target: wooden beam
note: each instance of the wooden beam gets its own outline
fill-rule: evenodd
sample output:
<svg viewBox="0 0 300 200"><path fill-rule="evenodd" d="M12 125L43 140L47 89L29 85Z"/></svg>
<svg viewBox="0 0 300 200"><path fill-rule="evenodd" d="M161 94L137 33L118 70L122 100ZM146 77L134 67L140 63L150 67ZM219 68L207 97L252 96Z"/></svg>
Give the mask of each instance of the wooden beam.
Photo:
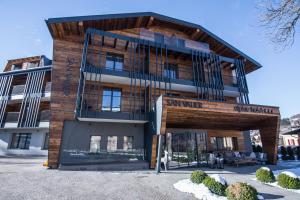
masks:
<svg viewBox="0 0 300 200"><path fill-rule="evenodd" d="M201 31L199 29L195 29L197 30L192 34L191 39L193 39L194 40L199 33Z"/></svg>
<svg viewBox="0 0 300 200"><path fill-rule="evenodd" d="M116 39L115 37L114 42L113 48L116 48L117 42L117 37Z"/></svg>
<svg viewBox="0 0 300 200"><path fill-rule="evenodd" d="M142 17L138 17L136 21L135 27L139 28L141 25L142 20L143 18Z"/></svg>
<svg viewBox="0 0 300 200"><path fill-rule="evenodd" d="M154 18L155 17L150 16L150 17L147 23L146 28L148 28L153 24Z"/></svg>

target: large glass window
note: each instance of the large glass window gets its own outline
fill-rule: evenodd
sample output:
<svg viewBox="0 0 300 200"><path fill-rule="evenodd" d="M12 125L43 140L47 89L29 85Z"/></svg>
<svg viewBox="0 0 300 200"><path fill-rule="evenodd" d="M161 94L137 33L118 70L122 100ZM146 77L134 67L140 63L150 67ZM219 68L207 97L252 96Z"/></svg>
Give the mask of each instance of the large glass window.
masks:
<svg viewBox="0 0 300 200"><path fill-rule="evenodd" d="M31 137L31 133L15 133L17 134L13 134L13 136L10 148L13 149L29 149L30 141Z"/></svg>
<svg viewBox="0 0 300 200"><path fill-rule="evenodd" d="M104 111L119 112L121 109L121 91L120 89L104 88L103 92L102 103L102 111Z"/></svg>
<svg viewBox="0 0 300 200"><path fill-rule="evenodd" d="M134 137L132 136L124 136L124 140L123 147L124 150L132 150L133 148L133 141Z"/></svg>
<svg viewBox="0 0 300 200"><path fill-rule="evenodd" d="M121 55L114 54L108 53L107 52L106 59L106 67L105 65L106 69L108 69L118 71L122 71L123 69L124 57Z"/></svg>
<svg viewBox="0 0 300 200"><path fill-rule="evenodd" d="M179 68L175 65L168 65L164 70L164 77L173 79L177 79L178 69Z"/></svg>
<svg viewBox="0 0 300 200"><path fill-rule="evenodd" d="M100 152L100 148L101 136L91 136L90 143L90 152L93 153L98 153Z"/></svg>
<svg viewBox="0 0 300 200"><path fill-rule="evenodd" d="M236 150L238 149L237 144L237 138L235 137L212 137L210 138L213 150Z"/></svg>
<svg viewBox="0 0 300 200"><path fill-rule="evenodd" d="M45 135L44 143L43 148L43 150L48 150L49 144L49 133L48 131Z"/></svg>
<svg viewBox="0 0 300 200"><path fill-rule="evenodd" d="M116 151L117 149L117 136L108 136L107 147L107 151Z"/></svg>

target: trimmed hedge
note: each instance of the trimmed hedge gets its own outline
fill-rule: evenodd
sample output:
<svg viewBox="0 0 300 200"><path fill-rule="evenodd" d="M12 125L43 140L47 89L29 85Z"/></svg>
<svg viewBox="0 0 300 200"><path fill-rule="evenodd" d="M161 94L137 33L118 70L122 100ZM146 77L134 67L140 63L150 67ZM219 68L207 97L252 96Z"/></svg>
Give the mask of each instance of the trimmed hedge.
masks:
<svg viewBox="0 0 300 200"><path fill-rule="evenodd" d="M257 170L256 173L256 178L260 181L264 183L268 183L275 182L275 177L272 171L270 170L265 169L261 168Z"/></svg>
<svg viewBox="0 0 300 200"><path fill-rule="evenodd" d="M208 176L203 180L203 183L211 192L220 196L225 196L225 191L227 187L226 183L225 185L224 185L216 181L215 179Z"/></svg>
<svg viewBox="0 0 300 200"><path fill-rule="evenodd" d="M204 171L198 170L197 171L193 171L191 175L190 180L194 183L199 184L203 182L203 181L207 176L207 175Z"/></svg>
<svg viewBox="0 0 300 200"><path fill-rule="evenodd" d="M278 184L280 186L284 188L291 189L300 189L300 179L298 178L294 178L287 175L283 173L280 173L277 178Z"/></svg>
<svg viewBox="0 0 300 200"><path fill-rule="evenodd" d="M253 187L252 186L245 183L241 183L240 182L232 184L226 189L226 195L228 199L229 200L257 200L257 190Z"/></svg>

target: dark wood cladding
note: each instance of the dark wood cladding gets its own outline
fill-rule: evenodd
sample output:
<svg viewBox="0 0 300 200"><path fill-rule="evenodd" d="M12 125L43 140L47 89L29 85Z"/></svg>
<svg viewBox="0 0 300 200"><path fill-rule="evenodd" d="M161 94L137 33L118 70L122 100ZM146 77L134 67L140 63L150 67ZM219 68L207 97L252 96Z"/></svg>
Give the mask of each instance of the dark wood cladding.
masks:
<svg viewBox="0 0 300 200"><path fill-rule="evenodd" d="M50 135L49 150L48 157L49 167L54 168L58 167L59 151L61 143L62 134L63 126L65 120L75 120L74 115L76 99L79 77L79 71L81 59L83 45L79 43L65 41L59 40L54 40L53 49L53 61L52 76L53 84L52 82L51 101L51 112Z"/></svg>

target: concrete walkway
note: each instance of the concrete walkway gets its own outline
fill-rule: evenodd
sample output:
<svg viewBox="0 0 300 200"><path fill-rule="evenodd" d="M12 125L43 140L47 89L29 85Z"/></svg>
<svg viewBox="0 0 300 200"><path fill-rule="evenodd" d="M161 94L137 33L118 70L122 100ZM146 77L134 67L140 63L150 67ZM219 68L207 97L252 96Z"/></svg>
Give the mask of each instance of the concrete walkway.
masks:
<svg viewBox="0 0 300 200"><path fill-rule="evenodd" d="M144 200L161 199L195 199L192 195L180 192L173 188L173 184L178 181L184 179L189 178L190 174L194 169L171 170L166 173L164 172L158 175L152 170L128 172L74 171L48 170L41 165L46 158L29 158L25 159L19 158L0 158L0 199L11 200L26 199L30 200L41 199L96 199L146 199ZM247 182L255 187L267 199L298 199L299 194L262 184L251 179L255 177L255 170L261 166L238 167L240 168L225 166L225 170L214 170L207 168L200 168L210 174L217 173L222 175L231 183L239 181L242 182ZM270 166L274 170L283 168L279 166ZM295 165L294 162L291 167Z"/></svg>

